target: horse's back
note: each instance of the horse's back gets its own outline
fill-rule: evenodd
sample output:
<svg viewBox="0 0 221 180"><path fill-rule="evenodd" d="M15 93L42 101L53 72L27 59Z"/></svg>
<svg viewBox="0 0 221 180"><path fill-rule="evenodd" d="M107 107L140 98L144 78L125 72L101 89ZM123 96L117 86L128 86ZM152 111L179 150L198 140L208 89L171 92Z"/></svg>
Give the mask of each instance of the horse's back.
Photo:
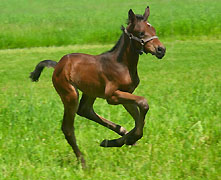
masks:
<svg viewBox="0 0 221 180"><path fill-rule="evenodd" d="M86 54L76 53L72 53L74 54L69 54L62 57L55 68L55 70L53 76L54 81L56 81L56 79L62 78L61 82L62 81L66 81L74 86L79 89L86 94L93 96L103 96L105 85L103 81L101 79L101 73L102 67L99 60L98 61L97 56L90 55Z"/></svg>

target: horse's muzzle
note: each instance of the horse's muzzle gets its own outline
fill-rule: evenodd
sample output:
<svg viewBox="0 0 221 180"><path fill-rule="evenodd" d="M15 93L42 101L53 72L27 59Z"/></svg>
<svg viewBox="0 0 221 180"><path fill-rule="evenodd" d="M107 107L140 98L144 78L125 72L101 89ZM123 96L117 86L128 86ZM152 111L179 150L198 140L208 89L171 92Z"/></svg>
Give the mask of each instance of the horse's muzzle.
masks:
<svg viewBox="0 0 221 180"><path fill-rule="evenodd" d="M155 54L158 59L162 59L164 57L166 50L167 49L163 46L158 46L156 49L156 54Z"/></svg>

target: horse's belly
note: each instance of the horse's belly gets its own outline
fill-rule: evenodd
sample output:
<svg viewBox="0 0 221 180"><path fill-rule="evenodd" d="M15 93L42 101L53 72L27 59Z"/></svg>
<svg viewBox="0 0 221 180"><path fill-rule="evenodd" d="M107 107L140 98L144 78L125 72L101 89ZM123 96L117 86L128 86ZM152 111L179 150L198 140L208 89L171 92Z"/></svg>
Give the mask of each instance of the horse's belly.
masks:
<svg viewBox="0 0 221 180"><path fill-rule="evenodd" d="M105 83L102 79L99 74L99 69L98 71L97 67L92 66L88 67L87 66L83 68L85 69L79 69L74 71L74 73L72 70L71 79L72 83L80 90L84 93L90 96L95 97L104 97L105 87Z"/></svg>
<svg viewBox="0 0 221 180"><path fill-rule="evenodd" d="M76 87L85 94L89 95L87 96L95 97L99 97L103 98L104 97L105 87L104 85L99 82L83 80L80 82L75 82Z"/></svg>

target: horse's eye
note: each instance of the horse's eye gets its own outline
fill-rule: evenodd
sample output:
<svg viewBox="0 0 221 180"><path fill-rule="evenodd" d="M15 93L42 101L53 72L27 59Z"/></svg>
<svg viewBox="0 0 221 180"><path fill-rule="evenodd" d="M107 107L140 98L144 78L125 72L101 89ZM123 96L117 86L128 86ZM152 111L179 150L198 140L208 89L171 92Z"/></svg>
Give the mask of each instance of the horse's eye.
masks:
<svg viewBox="0 0 221 180"><path fill-rule="evenodd" d="M140 37L144 37L145 33L144 32L140 32L139 35Z"/></svg>

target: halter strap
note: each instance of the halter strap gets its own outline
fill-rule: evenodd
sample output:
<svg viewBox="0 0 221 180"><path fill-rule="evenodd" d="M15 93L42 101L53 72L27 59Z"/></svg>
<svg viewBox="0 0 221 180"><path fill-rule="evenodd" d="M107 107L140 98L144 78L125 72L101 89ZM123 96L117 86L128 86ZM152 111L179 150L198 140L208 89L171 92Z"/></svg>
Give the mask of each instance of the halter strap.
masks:
<svg viewBox="0 0 221 180"><path fill-rule="evenodd" d="M125 28L122 30L126 33L124 34L127 34L129 38L137 41L141 43L141 45L143 45L148 42L154 39L157 39L159 37L157 36L153 36L149 38L141 39L128 32L126 28Z"/></svg>
<svg viewBox="0 0 221 180"><path fill-rule="evenodd" d="M139 50L138 51L140 55L142 55L144 51L144 45L148 42L154 39L156 39L159 37L157 36L153 36L149 38L141 39L135 36L131 33L128 32L127 29L122 26L121 28L124 33L128 36L130 40L132 39L139 42L142 46L143 47Z"/></svg>

